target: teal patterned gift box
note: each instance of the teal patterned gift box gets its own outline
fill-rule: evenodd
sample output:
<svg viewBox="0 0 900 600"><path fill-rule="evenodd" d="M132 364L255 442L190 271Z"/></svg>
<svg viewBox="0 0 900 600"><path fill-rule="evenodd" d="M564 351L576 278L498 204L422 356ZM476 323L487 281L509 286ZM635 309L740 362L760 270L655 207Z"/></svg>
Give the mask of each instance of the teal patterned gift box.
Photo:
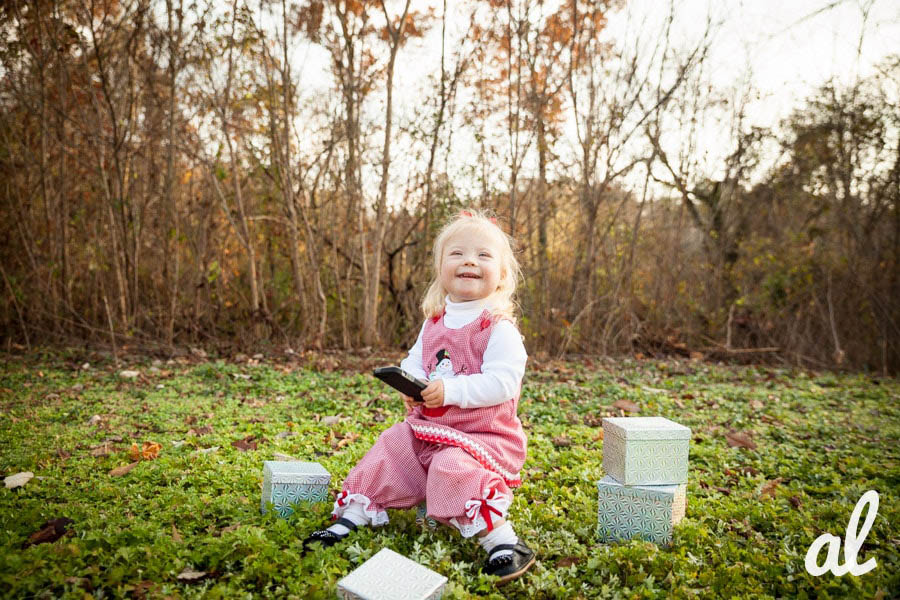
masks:
<svg viewBox="0 0 900 600"><path fill-rule="evenodd" d="M662 417L621 417L616 418L604 418L602 422L604 434L603 449L603 467L605 472L624 485L665 485L687 483L688 458L691 429Z"/></svg>
<svg viewBox="0 0 900 600"><path fill-rule="evenodd" d="M337 597L347 600L436 600L441 598L446 584L447 578L387 548L383 548L368 560L337 583Z"/></svg>
<svg viewBox="0 0 900 600"><path fill-rule="evenodd" d="M663 545L669 545L672 540L674 526L684 517L686 506L686 485L644 486L626 486L607 475L598 482L598 521L597 534L602 542L621 541L637 538Z"/></svg>
<svg viewBox="0 0 900 600"><path fill-rule="evenodd" d="M286 518L293 513L293 504L300 502L324 502L328 497L328 490L331 477L328 471L318 463L312 462L286 461L265 461L263 472L263 485L261 505L262 512L266 512L268 503L272 504L279 516Z"/></svg>

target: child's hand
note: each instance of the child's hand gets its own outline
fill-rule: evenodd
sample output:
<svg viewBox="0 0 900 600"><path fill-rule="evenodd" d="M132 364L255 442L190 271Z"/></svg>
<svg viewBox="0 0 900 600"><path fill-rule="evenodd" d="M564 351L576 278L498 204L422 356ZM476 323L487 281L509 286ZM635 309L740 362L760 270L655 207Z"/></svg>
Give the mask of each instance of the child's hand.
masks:
<svg viewBox="0 0 900 600"><path fill-rule="evenodd" d="M407 410L408 415L413 413L415 408L418 403L411 397L401 393L403 400Z"/></svg>
<svg viewBox="0 0 900 600"><path fill-rule="evenodd" d="M424 405L429 408L437 408L443 406L444 402L444 385L442 380L436 380L429 383L427 387L421 392L421 395L424 400Z"/></svg>

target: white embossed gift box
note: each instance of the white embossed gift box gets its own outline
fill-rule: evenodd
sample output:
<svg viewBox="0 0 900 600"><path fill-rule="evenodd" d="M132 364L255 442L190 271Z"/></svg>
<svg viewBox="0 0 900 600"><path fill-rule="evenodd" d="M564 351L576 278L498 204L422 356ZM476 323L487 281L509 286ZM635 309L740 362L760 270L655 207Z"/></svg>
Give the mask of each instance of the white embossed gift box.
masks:
<svg viewBox="0 0 900 600"><path fill-rule="evenodd" d="M607 475L598 482L598 519L597 534L602 542L621 541L637 538L663 545L669 545L672 541L674 525L681 521L685 514L686 504L686 484L655 486L626 486Z"/></svg>
<svg viewBox="0 0 900 600"><path fill-rule="evenodd" d="M606 473L625 485L666 485L687 483L689 445L691 433L689 428L662 417L613 417L603 419L603 467Z"/></svg>
<svg viewBox="0 0 900 600"><path fill-rule="evenodd" d="M337 594L339 598L346 599L373 600L435 600L441 598L446 584L447 578L387 548L383 549L338 582Z"/></svg>
<svg viewBox="0 0 900 600"><path fill-rule="evenodd" d="M288 461L264 461L263 484L261 504L261 512L266 512L267 504L271 502L279 516L286 518L293 513L293 504L299 502L322 502L328 500L328 490L331 477L328 471L318 463L312 462Z"/></svg>

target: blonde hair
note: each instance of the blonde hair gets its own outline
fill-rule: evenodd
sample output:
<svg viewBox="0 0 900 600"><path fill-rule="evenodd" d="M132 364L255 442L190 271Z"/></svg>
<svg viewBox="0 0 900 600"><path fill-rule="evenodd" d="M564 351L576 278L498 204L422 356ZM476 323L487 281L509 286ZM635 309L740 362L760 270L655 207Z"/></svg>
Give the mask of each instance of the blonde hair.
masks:
<svg viewBox="0 0 900 600"><path fill-rule="evenodd" d="M496 223L494 219L479 211L469 209L461 211L441 229L434 242L433 250L434 270L433 278L426 292L421 306L426 319L438 316L443 312L448 291L443 287L440 278L443 254L447 241L463 230L476 229L490 237L499 255L500 269L501 274L497 289L489 296L492 307L492 315L496 318L504 318L516 323L517 306L514 298L521 271L513 250L513 240Z"/></svg>

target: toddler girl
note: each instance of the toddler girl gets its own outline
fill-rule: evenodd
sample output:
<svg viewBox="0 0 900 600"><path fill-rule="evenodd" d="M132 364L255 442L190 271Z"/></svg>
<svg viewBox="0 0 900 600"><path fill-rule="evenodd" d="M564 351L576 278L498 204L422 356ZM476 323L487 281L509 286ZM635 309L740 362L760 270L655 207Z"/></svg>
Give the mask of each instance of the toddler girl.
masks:
<svg viewBox="0 0 900 600"><path fill-rule="evenodd" d="M483 571L500 577L500 584L520 576L535 562L535 553L519 540L506 516L512 500L511 489L521 485L520 472L526 456L526 438L516 412L527 355L515 323L514 296L519 270L508 236L489 218L465 210L443 228L434 243L434 278L421 304L426 318L416 342L400 366L409 373L429 383L419 404L404 396L408 418L384 431L375 444L350 472L335 503L332 517L338 519L330 528L312 533L304 542L305 547L316 540L324 546L333 545L361 525L382 525L388 522L387 508L411 508L425 500L429 517L457 528L464 538L476 536L488 555Z"/></svg>

